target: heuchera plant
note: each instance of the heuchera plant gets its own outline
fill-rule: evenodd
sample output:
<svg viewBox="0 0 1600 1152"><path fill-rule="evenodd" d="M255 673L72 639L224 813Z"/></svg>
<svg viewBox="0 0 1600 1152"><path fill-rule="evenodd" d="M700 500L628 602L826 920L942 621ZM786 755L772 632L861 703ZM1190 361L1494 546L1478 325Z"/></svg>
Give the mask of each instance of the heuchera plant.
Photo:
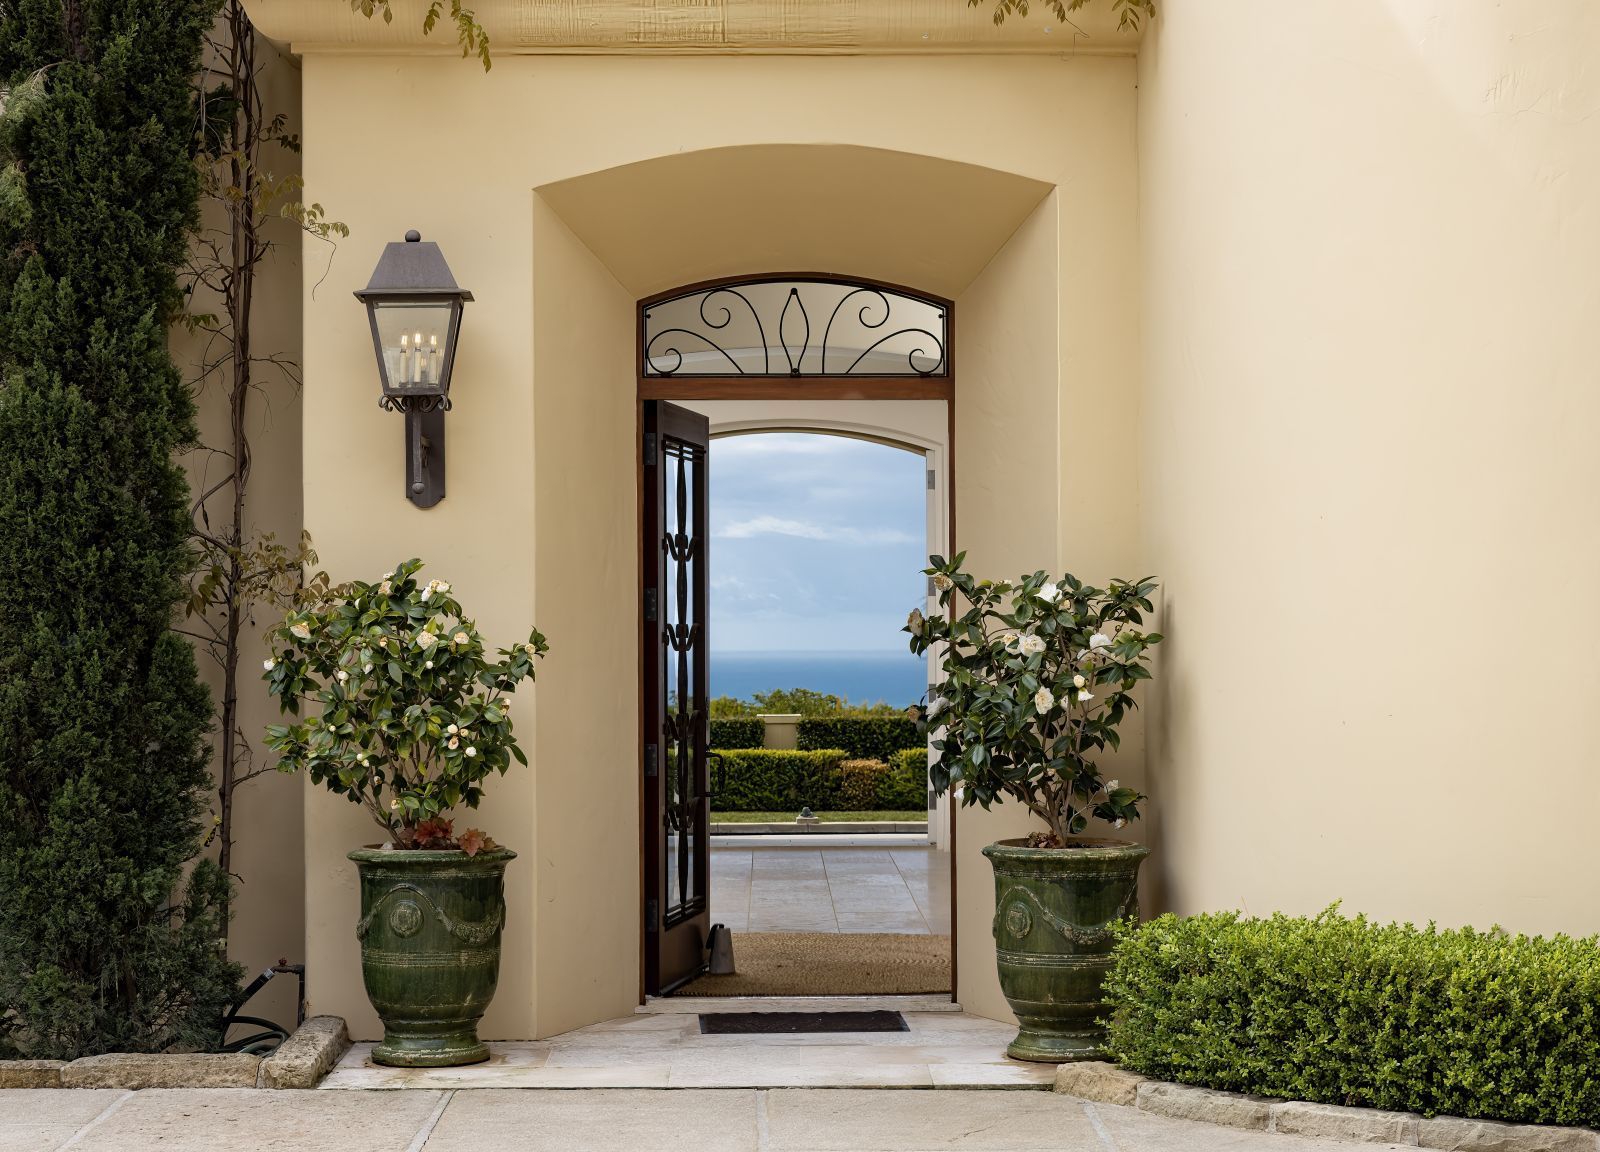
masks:
<svg viewBox="0 0 1600 1152"><path fill-rule="evenodd" d="M545 638L534 629L526 642L498 652L499 660L490 660L473 621L465 617L447 582L417 580L422 563L412 558L375 583L352 582L311 598L268 634L273 654L264 662L264 677L284 712L299 717L303 705L317 712L294 724L268 726L267 744L278 754L280 771L307 771L315 781L365 807L399 848L460 848L470 855L493 843L473 828L455 838L448 812L462 805L477 808L487 776L506 772L512 757L526 766L508 715L509 696L523 680L534 680L534 662L548 650Z"/></svg>
<svg viewBox="0 0 1600 1152"><path fill-rule="evenodd" d="M1150 678L1147 651L1163 637L1140 630L1156 582L1114 580L1106 590L1088 586L1069 574L1056 581L1041 571L1014 581L977 580L962 569L965 552L949 561L934 555L925 571L934 580L943 614L929 619L913 610L906 628L912 652L920 655L941 642L943 681L932 695L919 723L924 736L933 733L930 777L938 795L961 783L961 804L988 807L998 798L1016 798L1047 824L1050 832L1029 838L1034 847L1065 847L1096 817L1119 828L1139 816L1138 805L1147 797L1115 780L1103 780L1094 759L1098 753L1119 747L1118 725L1136 705L1131 692L1138 681Z"/></svg>

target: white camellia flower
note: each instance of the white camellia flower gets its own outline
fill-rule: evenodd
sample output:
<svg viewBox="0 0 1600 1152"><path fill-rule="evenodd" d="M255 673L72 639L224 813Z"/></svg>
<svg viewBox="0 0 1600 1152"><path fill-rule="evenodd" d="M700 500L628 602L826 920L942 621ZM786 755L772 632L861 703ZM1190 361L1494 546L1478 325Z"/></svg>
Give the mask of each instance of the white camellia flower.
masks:
<svg viewBox="0 0 1600 1152"><path fill-rule="evenodd" d="M524 644L522 647L525 654L531 657L536 656L537 652L536 646L530 642Z"/></svg>
<svg viewBox="0 0 1600 1152"><path fill-rule="evenodd" d="M392 585L390 580L386 579L379 584L378 589L381 594L388 595L392 592Z"/></svg>
<svg viewBox="0 0 1600 1152"><path fill-rule="evenodd" d="M1091 651L1110 646L1111 642L1110 638L1102 633L1096 632L1090 637L1089 647Z"/></svg>
<svg viewBox="0 0 1600 1152"><path fill-rule="evenodd" d="M422 631L417 637L416 641L417 645L425 650L430 649L437 641L437 636L428 631Z"/></svg>
<svg viewBox="0 0 1600 1152"><path fill-rule="evenodd" d="M453 643L458 644L468 644L470 637L463 631L458 631L453 638Z"/></svg>
<svg viewBox="0 0 1600 1152"><path fill-rule="evenodd" d="M931 720L942 712L948 705L947 700L941 696L934 699L929 706L926 715L927 719Z"/></svg>
<svg viewBox="0 0 1600 1152"><path fill-rule="evenodd" d="M347 682L349 678L349 673L343 669L337 670L336 677L341 684Z"/></svg>
<svg viewBox="0 0 1600 1152"><path fill-rule="evenodd" d="M1087 681L1083 675L1079 674L1074 676L1073 681L1074 688L1083 689L1086 685Z"/></svg>
<svg viewBox="0 0 1600 1152"><path fill-rule="evenodd" d="M459 732L459 727L453 723L448 725L446 730L449 735L457 735Z"/></svg>
<svg viewBox="0 0 1600 1152"><path fill-rule="evenodd" d="M425 603L431 600L433 593L433 589L429 587L424 589L421 595L420 600Z"/></svg>
<svg viewBox="0 0 1600 1152"><path fill-rule="evenodd" d="M1053 603L1059 599L1060 591L1058 585L1052 582L1047 582L1039 587L1037 594L1039 598L1049 603Z"/></svg>
<svg viewBox="0 0 1600 1152"><path fill-rule="evenodd" d="M275 660L268 658L263 661L263 670L269 672L275 668L276 664Z"/></svg>
<svg viewBox="0 0 1600 1152"><path fill-rule="evenodd" d="M434 666L432 660L426 660L423 667L427 670L432 670Z"/></svg>
<svg viewBox="0 0 1600 1152"><path fill-rule="evenodd" d="M1119 829L1125 826L1127 822L1125 818L1119 818L1113 822L1113 827Z"/></svg>
<svg viewBox="0 0 1600 1152"><path fill-rule="evenodd" d="M373 671L374 665L370 662L368 662L363 665L363 672L369 674Z"/></svg>
<svg viewBox="0 0 1600 1152"><path fill-rule="evenodd" d="M290 629L291 634L302 640L308 640L311 634L309 626L303 622L292 625Z"/></svg>
<svg viewBox="0 0 1600 1152"><path fill-rule="evenodd" d="M401 802L398 797L392 799L389 806L391 811L398 811L401 806Z"/></svg>
<svg viewBox="0 0 1600 1152"><path fill-rule="evenodd" d="M1056 699L1048 688L1040 687L1033 698L1037 711L1042 714L1046 713L1056 704Z"/></svg>
<svg viewBox="0 0 1600 1152"><path fill-rule="evenodd" d="M933 580L935 587L942 592L949 589L953 586L953 582L946 574L940 573L934 576Z"/></svg>
<svg viewBox="0 0 1600 1152"><path fill-rule="evenodd" d="M1105 788L1107 792L1116 790L1121 785L1118 779L1114 778L1105 783Z"/></svg>
<svg viewBox="0 0 1600 1152"><path fill-rule="evenodd" d="M447 747L453 750L459 747L459 738L452 736L447 743Z"/></svg>
<svg viewBox="0 0 1600 1152"><path fill-rule="evenodd" d="M1025 655L1031 655L1041 653L1045 650L1046 644L1044 640L1036 635L1028 634L1021 637L1019 641L1019 651Z"/></svg>
<svg viewBox="0 0 1600 1152"><path fill-rule="evenodd" d="M1086 702L1094 698L1094 694L1087 690L1078 690L1076 698L1079 702Z"/></svg>
<svg viewBox="0 0 1600 1152"><path fill-rule="evenodd" d="M464 751L464 756L471 758L476 757L477 751L474 746L468 746Z"/></svg>
<svg viewBox="0 0 1600 1152"><path fill-rule="evenodd" d="M440 594L448 594L451 590L451 585L447 582L439 581L437 584L437 589Z"/></svg>

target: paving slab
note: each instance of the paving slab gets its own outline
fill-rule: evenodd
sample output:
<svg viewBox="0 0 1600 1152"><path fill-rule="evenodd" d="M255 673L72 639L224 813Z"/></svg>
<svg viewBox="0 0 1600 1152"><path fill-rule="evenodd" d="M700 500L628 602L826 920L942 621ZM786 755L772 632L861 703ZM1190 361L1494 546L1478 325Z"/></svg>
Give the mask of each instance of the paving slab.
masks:
<svg viewBox="0 0 1600 1152"><path fill-rule="evenodd" d="M429 1091L397 1093L335 1093L295 1090L267 1091L252 1089L152 1089L140 1091L72 1147L71 1152L129 1152L153 1148L166 1152L309 1152L334 1148L339 1152L406 1152L440 1101L441 1093ZM78 1096L77 1091L57 1090L61 1095Z"/></svg>
<svg viewBox="0 0 1600 1152"><path fill-rule="evenodd" d="M118 1101L128 1097L129 1093L116 1090L92 1090L34 1089L18 1088L0 1091L0 1152L53 1152Z"/></svg>
<svg viewBox="0 0 1600 1152"><path fill-rule="evenodd" d="M501 1149L525 1152L663 1152L672 1148L700 1152L754 1152L760 1147L756 1095L753 1091L666 1092L642 1090L571 1092L489 1090L456 1093L427 1141L426 1152L494 1152Z"/></svg>
<svg viewBox="0 0 1600 1152"><path fill-rule="evenodd" d="M1086 1152L1103 1148L1093 1125L1078 1102L1051 1093L1025 1092L867 1091L845 1089L826 1091L773 1090L766 1094L768 1148L773 1152L926 1152L937 1149L958 1149L969 1152Z"/></svg>

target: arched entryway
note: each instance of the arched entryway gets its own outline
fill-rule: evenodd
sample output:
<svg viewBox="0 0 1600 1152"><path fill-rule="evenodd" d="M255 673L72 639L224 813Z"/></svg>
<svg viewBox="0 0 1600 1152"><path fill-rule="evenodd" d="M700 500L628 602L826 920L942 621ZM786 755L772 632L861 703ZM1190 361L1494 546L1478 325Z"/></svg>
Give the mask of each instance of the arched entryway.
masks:
<svg viewBox="0 0 1600 1152"><path fill-rule="evenodd" d="M876 440L926 457L928 550L943 550L952 535L950 433L954 418L954 310L950 300L902 286L811 272L721 279L660 293L639 303L637 376L641 426L641 754L643 981L646 994L665 994L702 976L710 960L713 869L710 816L713 785L709 728L709 596L711 560L708 505L714 430L722 436L804 428L808 431ZM951 830L934 819L940 845L948 851ZM953 901L954 884L943 884L939 896Z"/></svg>

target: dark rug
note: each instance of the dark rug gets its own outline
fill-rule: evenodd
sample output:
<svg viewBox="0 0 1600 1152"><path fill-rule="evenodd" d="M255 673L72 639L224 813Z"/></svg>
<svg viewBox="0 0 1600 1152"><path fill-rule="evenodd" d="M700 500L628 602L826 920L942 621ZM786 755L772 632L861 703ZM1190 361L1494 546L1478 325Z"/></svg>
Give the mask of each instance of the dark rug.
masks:
<svg viewBox="0 0 1600 1152"><path fill-rule="evenodd" d="M706 1035L741 1034L857 1033L862 1032L906 1032L910 1029L899 1012L884 1011L762 1012L748 1012L706 1013L699 1016L701 1033Z"/></svg>

